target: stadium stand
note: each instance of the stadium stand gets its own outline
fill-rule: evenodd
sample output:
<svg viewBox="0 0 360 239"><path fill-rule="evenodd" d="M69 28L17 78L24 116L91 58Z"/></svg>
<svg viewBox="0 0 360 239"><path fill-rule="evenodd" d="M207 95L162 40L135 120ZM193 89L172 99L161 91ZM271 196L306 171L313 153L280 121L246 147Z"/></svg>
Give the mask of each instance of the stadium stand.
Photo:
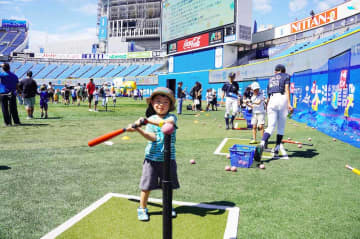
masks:
<svg viewBox="0 0 360 239"><path fill-rule="evenodd" d="M88 64L87 64L85 65L84 65L78 70L71 75L69 76L72 78L79 78L84 74L90 70L93 66Z"/></svg>
<svg viewBox="0 0 360 239"><path fill-rule="evenodd" d="M26 73L28 71L33 67L34 63L32 62L28 62L23 65L17 70L16 70L15 74L19 77L17 78L22 78Z"/></svg>
<svg viewBox="0 0 360 239"><path fill-rule="evenodd" d="M38 74L33 78L37 79L41 79L46 78L49 74L49 73L53 71L57 68L57 64L50 64Z"/></svg>
<svg viewBox="0 0 360 239"><path fill-rule="evenodd" d="M108 73L116 67L113 65L108 65L106 66L101 70L94 75L93 78L99 78L103 77Z"/></svg>
<svg viewBox="0 0 360 239"><path fill-rule="evenodd" d="M56 78L61 79L65 79L69 77L69 76L75 72L80 69L81 65L80 67L80 64L75 64L73 65L68 68L61 74Z"/></svg>
<svg viewBox="0 0 360 239"><path fill-rule="evenodd" d="M40 71L44 69L46 65L43 63L39 63L37 64L31 68L31 70L33 73L33 77L35 77Z"/></svg>
<svg viewBox="0 0 360 239"><path fill-rule="evenodd" d="M10 65L11 70L14 71L20 67L20 65L21 67L23 63L19 62L11 62Z"/></svg>
<svg viewBox="0 0 360 239"><path fill-rule="evenodd" d="M123 71L116 75L116 76L120 77L124 77L127 76L132 72L136 70L139 66L140 65L131 65Z"/></svg>
<svg viewBox="0 0 360 239"><path fill-rule="evenodd" d="M138 68L134 71L129 74L128 76L137 76L141 74L143 72L151 67L150 65L141 65L143 66L139 66L139 68Z"/></svg>
<svg viewBox="0 0 360 239"><path fill-rule="evenodd" d="M125 66L121 66L121 65L117 67L105 75L104 74L104 78L114 77L119 74L121 74L119 73L126 69L126 67Z"/></svg>
<svg viewBox="0 0 360 239"><path fill-rule="evenodd" d="M104 67L103 65L99 65L94 67L83 75L82 78L88 78L92 77Z"/></svg>
<svg viewBox="0 0 360 239"><path fill-rule="evenodd" d="M62 64L60 65L53 71L47 76L47 78L52 79L57 79L59 75L60 75L70 66L66 64Z"/></svg>
<svg viewBox="0 0 360 239"><path fill-rule="evenodd" d="M138 75L142 76L145 76L153 74L153 73L159 69L162 65L160 64L156 64L152 66L144 71L140 74Z"/></svg>

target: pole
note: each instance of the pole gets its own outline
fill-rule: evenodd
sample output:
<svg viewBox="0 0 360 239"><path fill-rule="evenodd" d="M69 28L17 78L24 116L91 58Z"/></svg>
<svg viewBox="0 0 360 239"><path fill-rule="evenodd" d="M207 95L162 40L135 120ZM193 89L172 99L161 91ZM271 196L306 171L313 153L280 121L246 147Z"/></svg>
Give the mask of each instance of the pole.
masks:
<svg viewBox="0 0 360 239"><path fill-rule="evenodd" d="M172 214L171 216L172 210L172 184L170 174L170 162L171 150L170 146L171 142L171 133L170 135L166 134L164 134L164 154L163 181L162 185L163 193L163 239L171 239L172 237Z"/></svg>

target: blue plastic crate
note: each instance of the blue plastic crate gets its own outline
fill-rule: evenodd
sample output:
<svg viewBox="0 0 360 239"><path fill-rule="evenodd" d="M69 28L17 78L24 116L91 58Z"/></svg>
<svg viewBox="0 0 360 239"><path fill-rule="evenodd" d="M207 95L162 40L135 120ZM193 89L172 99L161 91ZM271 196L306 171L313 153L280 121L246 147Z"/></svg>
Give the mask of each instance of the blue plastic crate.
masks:
<svg viewBox="0 0 360 239"><path fill-rule="evenodd" d="M231 166L233 166L243 168L248 168L252 165L256 148L256 146L252 146L235 144L229 149L230 153L230 162Z"/></svg>

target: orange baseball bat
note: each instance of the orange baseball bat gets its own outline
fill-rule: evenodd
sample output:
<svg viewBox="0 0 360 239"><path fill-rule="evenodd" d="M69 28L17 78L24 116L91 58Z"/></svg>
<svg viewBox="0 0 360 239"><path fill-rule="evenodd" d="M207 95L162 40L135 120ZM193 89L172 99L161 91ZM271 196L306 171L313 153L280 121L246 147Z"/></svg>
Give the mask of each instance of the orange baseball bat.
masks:
<svg viewBox="0 0 360 239"><path fill-rule="evenodd" d="M126 128L122 128L103 135L89 141L88 142L88 146L91 147L95 146L110 139L123 133L126 132ZM140 121L140 125L133 124L132 127L132 128L136 128L142 125L145 125L149 122L145 119L144 119Z"/></svg>
<svg viewBox="0 0 360 239"><path fill-rule="evenodd" d="M282 140L282 144L283 143L298 144L310 146L313 146L313 144L308 143L304 143L296 141L290 140Z"/></svg>
<svg viewBox="0 0 360 239"><path fill-rule="evenodd" d="M88 146L91 147L95 146L110 139L123 133L126 132L126 128L122 128L103 135L91 140L88 142Z"/></svg>

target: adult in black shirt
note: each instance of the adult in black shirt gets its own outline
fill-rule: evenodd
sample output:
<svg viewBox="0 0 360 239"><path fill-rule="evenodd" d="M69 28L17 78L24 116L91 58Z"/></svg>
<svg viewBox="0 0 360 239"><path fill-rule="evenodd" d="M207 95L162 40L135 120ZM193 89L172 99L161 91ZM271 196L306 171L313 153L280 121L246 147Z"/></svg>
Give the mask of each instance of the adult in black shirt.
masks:
<svg viewBox="0 0 360 239"><path fill-rule="evenodd" d="M27 119L29 119L33 118L34 109L35 101L35 97L37 93L37 85L36 81L32 78L33 73L30 71L28 72L27 73L27 78L24 79L20 81L19 85L19 89L22 93L23 99L24 97L24 102L27 113Z"/></svg>
<svg viewBox="0 0 360 239"><path fill-rule="evenodd" d="M185 97L185 93L183 89L182 88L183 82L179 82L178 84L177 93L178 105L177 110L177 114L181 114L182 112L182 104Z"/></svg>
<svg viewBox="0 0 360 239"><path fill-rule="evenodd" d="M195 104L195 109L200 111L202 107L201 107L202 91L202 86L200 82L196 82L195 89L194 88L195 92L195 100L198 100L198 104Z"/></svg>

